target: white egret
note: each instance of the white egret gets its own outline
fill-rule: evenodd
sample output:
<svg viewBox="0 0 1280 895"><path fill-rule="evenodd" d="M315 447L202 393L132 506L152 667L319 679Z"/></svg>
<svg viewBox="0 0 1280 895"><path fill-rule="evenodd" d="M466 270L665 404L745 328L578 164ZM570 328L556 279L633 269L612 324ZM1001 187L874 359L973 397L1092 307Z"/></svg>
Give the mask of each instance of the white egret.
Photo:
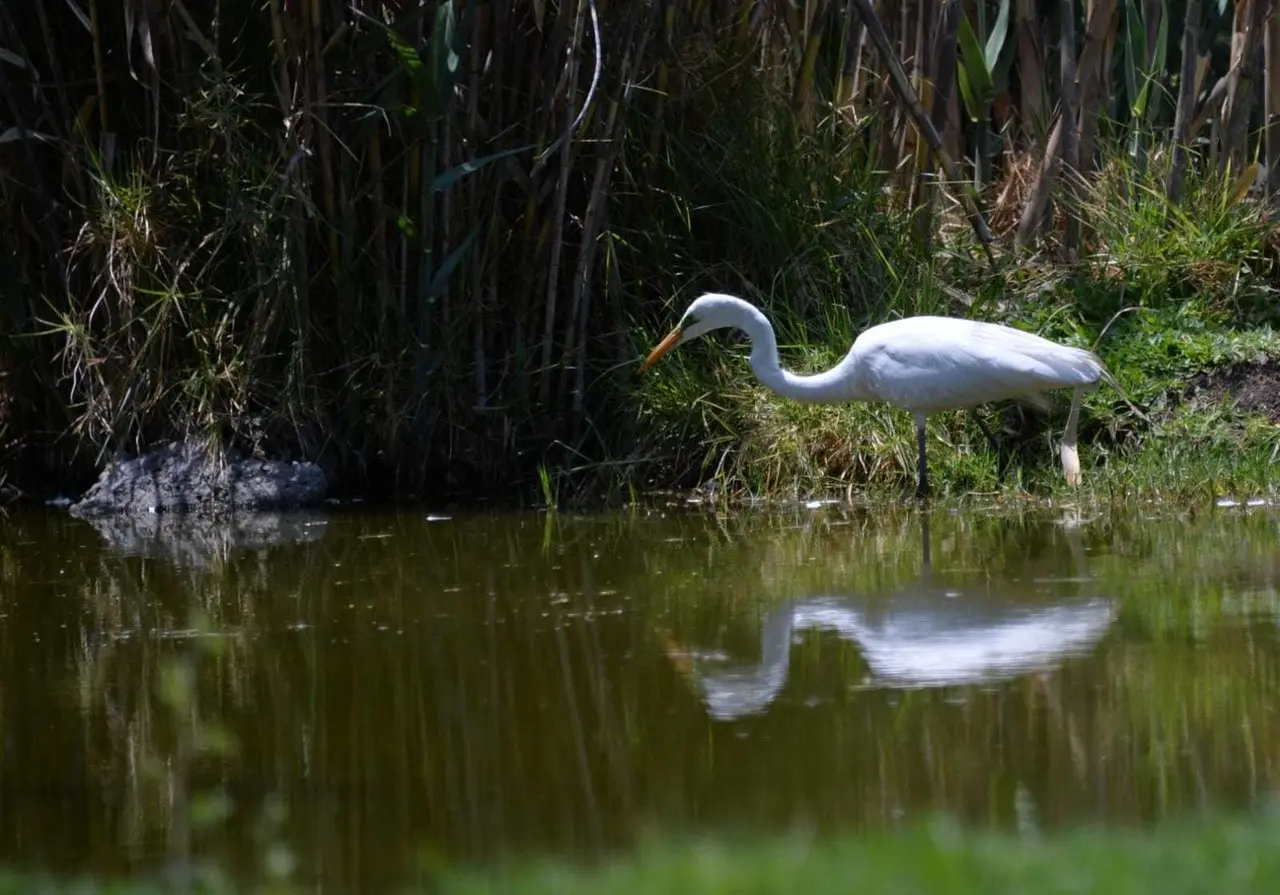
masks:
<svg viewBox="0 0 1280 895"><path fill-rule="evenodd" d="M1048 409L1043 392L1060 387L1075 387L1060 454L1064 474L1069 484L1079 483L1080 467L1076 446L1079 409L1083 389L1111 378L1098 356L1089 351L1061 345L1036 335L1002 325L955 318L916 316L877 325L860 334L845 358L832 369L813 375L797 375L781 368L774 329L763 313L749 302L730 295L710 293L693 300L678 325L653 350L640 366L644 372L671 349L718 328L738 328L751 339L750 365L759 380L774 393L802 402L829 403L879 400L911 412L915 418L918 448L918 495L923 498L928 492L925 440L926 415L943 410L972 409L981 404L1011 399Z"/></svg>

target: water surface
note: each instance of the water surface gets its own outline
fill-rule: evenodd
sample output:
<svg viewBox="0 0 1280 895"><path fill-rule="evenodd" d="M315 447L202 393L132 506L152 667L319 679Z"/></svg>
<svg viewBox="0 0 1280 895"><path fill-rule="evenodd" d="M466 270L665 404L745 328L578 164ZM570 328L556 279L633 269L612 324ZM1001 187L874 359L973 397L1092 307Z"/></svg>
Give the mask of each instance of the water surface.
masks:
<svg viewBox="0 0 1280 895"><path fill-rule="evenodd" d="M1263 507L1017 514L874 512L831 505L723 514L675 506L596 516L330 512L260 519L229 528L153 519L138 525L96 525L48 511L0 518L0 865L118 873L154 868L189 850L245 873L275 865L332 891L380 891L442 861L486 861L516 852L588 857L648 833L865 829L894 825L943 810L971 823L1026 830L1080 823L1141 824L1209 809L1248 809L1272 797L1280 759L1277 515Z"/></svg>

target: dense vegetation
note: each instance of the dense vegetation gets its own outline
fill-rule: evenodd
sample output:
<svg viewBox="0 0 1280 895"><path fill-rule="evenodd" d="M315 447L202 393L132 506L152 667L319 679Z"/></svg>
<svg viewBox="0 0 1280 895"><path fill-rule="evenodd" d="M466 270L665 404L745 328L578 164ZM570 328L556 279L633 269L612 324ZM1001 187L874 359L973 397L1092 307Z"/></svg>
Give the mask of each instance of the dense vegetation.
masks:
<svg viewBox="0 0 1280 895"><path fill-rule="evenodd" d="M538 0L174 0L168 3L7 3L0 11L0 190L6 215L0 234L0 469L18 486L78 478L103 456L185 434L323 461L351 489L437 492L542 483L558 493L609 484L691 484L717 474L729 485L778 490L903 484L912 460L907 418L884 407L806 408L768 398L723 347L686 349L642 382L635 361L699 290L732 290L763 305L777 323L788 362L805 368L832 362L867 323L934 310L1012 322L1099 351L1154 424L1137 419L1109 389L1090 398L1082 434L1084 462L1123 470L1107 486L1140 489L1183 471L1196 486L1255 488L1278 442L1273 414L1231 411L1217 379L1206 380L1208 398L1182 406L1193 375L1275 355L1270 193L1280 144L1280 23L1269 0L1222 4L1188 0L890 0L700 1ZM996 463L965 415L936 419L935 480L951 493L996 487ZM1013 480L1055 484L1044 422L999 411L1024 461Z"/></svg>

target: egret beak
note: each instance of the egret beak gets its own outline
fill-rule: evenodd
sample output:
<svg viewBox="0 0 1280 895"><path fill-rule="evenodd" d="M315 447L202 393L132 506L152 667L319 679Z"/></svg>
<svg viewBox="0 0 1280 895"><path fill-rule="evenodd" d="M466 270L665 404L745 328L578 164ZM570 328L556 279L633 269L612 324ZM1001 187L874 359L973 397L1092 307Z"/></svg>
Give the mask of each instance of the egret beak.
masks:
<svg viewBox="0 0 1280 895"><path fill-rule="evenodd" d="M683 336L683 331L681 327L677 326L656 346L642 363L640 367L640 373L644 372L654 364L664 355L679 344Z"/></svg>

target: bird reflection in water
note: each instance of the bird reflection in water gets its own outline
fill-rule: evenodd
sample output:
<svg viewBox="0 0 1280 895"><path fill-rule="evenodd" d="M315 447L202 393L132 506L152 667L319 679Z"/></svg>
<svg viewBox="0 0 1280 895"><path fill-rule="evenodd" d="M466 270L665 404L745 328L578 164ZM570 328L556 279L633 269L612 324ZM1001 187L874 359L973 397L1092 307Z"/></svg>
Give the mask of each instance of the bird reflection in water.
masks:
<svg viewBox="0 0 1280 895"><path fill-rule="evenodd" d="M1068 657L1084 653L1102 637L1114 617L1112 601L1101 597L1075 596L1032 604L989 578L959 588L933 582L927 515L921 517L922 574L917 581L882 600L866 600L852 594L825 594L781 604L766 616L761 636L761 662L729 668L723 660L682 648L668 637L667 655L692 684L712 717L723 722L766 711L787 683L792 640L799 631L830 631L857 647L871 672L863 687L904 689L989 684L1030 673L1050 671ZM1063 524L1079 581L1089 581L1083 549L1073 523Z"/></svg>

